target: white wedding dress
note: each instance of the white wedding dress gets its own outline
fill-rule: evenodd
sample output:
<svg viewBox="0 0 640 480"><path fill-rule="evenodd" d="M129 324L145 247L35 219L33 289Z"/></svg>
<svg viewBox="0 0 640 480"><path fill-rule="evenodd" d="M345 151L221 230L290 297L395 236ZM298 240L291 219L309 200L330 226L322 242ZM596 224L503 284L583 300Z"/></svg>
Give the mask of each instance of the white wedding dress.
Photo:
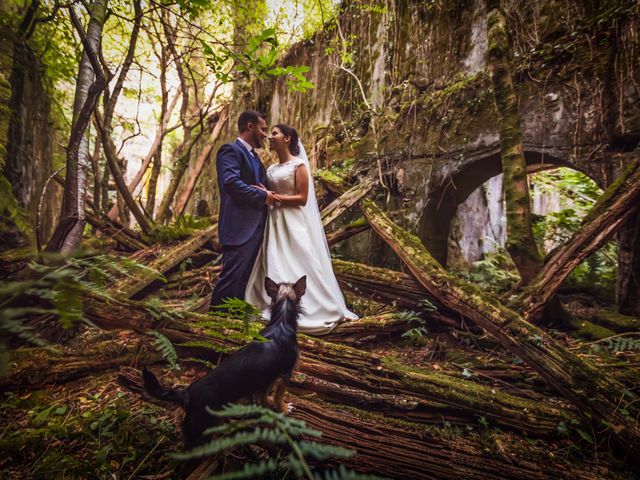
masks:
<svg viewBox="0 0 640 480"><path fill-rule="evenodd" d="M306 206L273 206L269 211L262 245L251 274L245 295L245 300L262 310L262 316L269 320L268 306L270 302L264 287L265 275L277 282L294 282L304 275L308 276L306 292L302 298L301 305L304 309L297 324L300 332L319 335L328 333L339 323L347 319L359 318L347 309L344 299L332 268L330 253L321 221L308 160L301 144L301 149L300 157L295 157L286 163L271 165L267 170L267 188L281 194L295 194L295 172L297 168L306 168L309 175L309 192Z"/></svg>

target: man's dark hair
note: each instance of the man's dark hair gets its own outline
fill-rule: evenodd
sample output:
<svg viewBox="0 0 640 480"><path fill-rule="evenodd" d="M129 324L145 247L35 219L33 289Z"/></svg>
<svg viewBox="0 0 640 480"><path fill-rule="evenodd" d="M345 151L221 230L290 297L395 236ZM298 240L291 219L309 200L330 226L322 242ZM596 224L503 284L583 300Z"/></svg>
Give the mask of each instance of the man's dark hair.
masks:
<svg viewBox="0 0 640 480"><path fill-rule="evenodd" d="M299 141L299 137L297 131L292 127L286 124L281 123L274 126L274 128L278 128L286 137L290 137L289 151L292 155L296 156L300 154Z"/></svg>
<svg viewBox="0 0 640 480"><path fill-rule="evenodd" d="M238 129L240 133L245 132L248 128L248 124L252 123L257 126L260 118L263 118L266 122L266 116L259 112L251 110L243 111L238 118Z"/></svg>

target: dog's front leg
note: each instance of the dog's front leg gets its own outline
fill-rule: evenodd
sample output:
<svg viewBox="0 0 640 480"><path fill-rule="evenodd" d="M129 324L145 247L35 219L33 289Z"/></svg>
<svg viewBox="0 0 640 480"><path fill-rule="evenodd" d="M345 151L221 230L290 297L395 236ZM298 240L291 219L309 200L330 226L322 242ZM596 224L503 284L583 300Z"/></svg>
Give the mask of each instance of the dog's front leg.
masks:
<svg viewBox="0 0 640 480"><path fill-rule="evenodd" d="M279 377L274 384L275 391L273 397L274 409L282 413L290 413L292 409L292 405L285 405L284 400L284 396L287 386L288 386L289 376L284 377Z"/></svg>
<svg viewBox="0 0 640 480"><path fill-rule="evenodd" d="M262 389L258 390L252 394L252 401L254 404L258 404L268 408L269 406L268 395L271 388L271 385L266 388L267 389Z"/></svg>

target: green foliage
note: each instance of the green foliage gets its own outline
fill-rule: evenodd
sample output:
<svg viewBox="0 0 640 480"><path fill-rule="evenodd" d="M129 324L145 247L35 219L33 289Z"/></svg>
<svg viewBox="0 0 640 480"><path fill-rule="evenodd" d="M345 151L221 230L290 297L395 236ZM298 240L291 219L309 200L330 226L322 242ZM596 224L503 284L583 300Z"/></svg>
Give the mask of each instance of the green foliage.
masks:
<svg viewBox="0 0 640 480"><path fill-rule="evenodd" d="M565 207L559 211L548 213L547 215L534 218L533 231L540 250L547 252L569 240L580 228L582 221L593 206L602 192L594 181L580 172L565 167L533 174L530 178L536 192L558 195L560 204ZM614 288L617 264L617 245L613 242L609 242L602 248L575 269L566 281L581 286L594 287L601 292L612 292Z"/></svg>
<svg viewBox="0 0 640 480"><path fill-rule="evenodd" d="M145 301L145 309L154 319L157 323L161 323L164 320L171 320L177 318L184 318L184 315L179 311L165 307L161 300L157 297L151 297Z"/></svg>
<svg viewBox="0 0 640 480"><path fill-rule="evenodd" d="M637 338L621 336L603 339L597 342L592 348L593 351L599 351L604 348L613 352L634 351L640 351L640 337Z"/></svg>
<svg viewBox="0 0 640 480"><path fill-rule="evenodd" d="M277 65L279 52L279 44L274 28L267 28L258 34L251 37L242 51L238 54L228 48L218 51L206 42L202 40L202 46L207 64L218 80L224 83L228 83L234 80L237 75L245 78L272 79L284 77L289 88L293 91L305 91L315 86L303 75L309 71L308 66L283 66Z"/></svg>
<svg viewBox="0 0 640 480"><path fill-rule="evenodd" d="M189 215L185 215L177 218L175 222L169 225L164 225L154 224L151 236L151 241L165 244L185 239L192 235L198 230L208 227L211 222L206 218L200 218Z"/></svg>
<svg viewBox="0 0 640 480"><path fill-rule="evenodd" d="M14 225L19 231L33 243L34 236L32 227L30 223L26 212L19 204L13 193L12 185L4 175L0 173L0 220L0 238L2 238L10 225Z"/></svg>
<svg viewBox="0 0 640 480"><path fill-rule="evenodd" d="M213 363L204 359L201 359L193 357L189 357L184 359L186 361L199 363L205 366L206 368L211 369L215 369L216 365Z"/></svg>
<svg viewBox="0 0 640 480"><path fill-rule="evenodd" d="M228 298L223 300L222 304L212 307L216 315L228 318L243 320L243 332L245 335L249 334L250 323L254 321L260 320L262 312L251 304L243 300L236 298Z"/></svg>
<svg viewBox="0 0 640 480"><path fill-rule="evenodd" d="M90 293L109 298L106 288L107 284L117 279L122 274L131 275L133 271L147 268L129 259L123 259L107 255L93 255L80 250L69 256L54 254L43 255L37 260L31 260L28 266L30 273L27 280L11 281L0 284L0 346L6 339L15 338L37 345L45 345L44 341L35 334L32 329L25 325L27 321L35 316L44 315L54 315L65 329L69 329L81 321L86 321L83 314L82 299L85 294Z"/></svg>
<svg viewBox="0 0 640 480"><path fill-rule="evenodd" d="M320 462L333 458L342 459L352 456L355 452L344 448L320 443L310 438L321 438L321 432L308 428L304 422L258 405L240 405L232 404L219 411L208 411L226 422L208 429L205 433L214 435L214 439L207 444L187 452L174 455L178 460L187 460L214 455L219 455L232 451L234 456L241 455L243 450L251 446L253 453L260 451L260 460L256 463L245 461L241 469L212 476L211 479L296 478L343 480L348 479L359 480L381 478L354 473L343 467L337 470L313 473L309 465L310 460Z"/></svg>
<svg viewBox="0 0 640 480"><path fill-rule="evenodd" d="M491 253L484 253L484 259L474 262L469 271L458 271L457 273L468 281L477 285L481 288L498 293L502 293L507 291L515 284L519 281L519 276L515 267L509 255L502 249Z"/></svg>
<svg viewBox="0 0 640 480"><path fill-rule="evenodd" d="M32 392L28 395L20 396L9 394L3 400L2 408L4 421L11 417L11 422L3 422L4 428L0 448L12 460L0 466L0 478L16 478L12 470L18 464L29 465L29 478L141 478L145 475L157 474L170 463L169 452L175 450L176 427L168 419L158 416L159 408L127 404L129 397L120 392L102 392L91 389L79 392L78 396L61 398L55 394ZM148 460L151 453L153 461Z"/></svg>
<svg viewBox="0 0 640 480"><path fill-rule="evenodd" d="M213 7L211 0L177 0L177 3L183 13L187 13L192 20Z"/></svg>
<svg viewBox="0 0 640 480"><path fill-rule="evenodd" d="M171 369L178 371L180 368L177 363L178 359L178 355L171 341L167 337L160 333L156 331L148 331L147 334L155 337L153 344L156 349L161 353L165 359L169 362Z"/></svg>

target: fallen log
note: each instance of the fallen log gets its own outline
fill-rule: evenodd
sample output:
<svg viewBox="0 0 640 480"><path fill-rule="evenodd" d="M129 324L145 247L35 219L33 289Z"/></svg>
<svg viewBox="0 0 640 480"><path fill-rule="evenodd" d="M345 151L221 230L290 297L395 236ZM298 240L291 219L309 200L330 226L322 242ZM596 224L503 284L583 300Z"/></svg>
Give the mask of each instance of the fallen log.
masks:
<svg viewBox="0 0 640 480"><path fill-rule="evenodd" d="M524 460L517 452L509 452L496 438L493 446L495 450L489 455L479 447L479 442L457 436L451 439L428 432L420 425L407 421L396 420L356 408L342 406L338 409L329 405L300 398L293 398L294 409L291 416L305 421L308 426L323 432L322 440L334 445L357 450L357 454L342 462L348 467L366 473L373 473L399 479L417 479L486 480L500 478L522 479L579 478L595 480L599 476L581 470L577 470L549 461Z"/></svg>
<svg viewBox="0 0 640 480"><path fill-rule="evenodd" d="M301 357L297 371L333 383L332 394L336 399L344 394L343 388L349 386L381 396L370 403L389 413L403 402L385 399L385 395L405 395L407 404L398 412L405 413L415 404L420 409L433 412L416 415L424 420L436 421L456 410L456 418L475 424L479 415L485 416L497 425L528 432L533 435L548 435L554 433L560 418L560 411L538 402L532 402L459 378L451 378L432 372L408 367L356 349L300 335ZM86 313L96 325L106 329L131 329L140 333L156 330L168 337L174 344L188 342L206 342L220 351L229 351L256 336L261 326L252 322L249 334L240 333L244 322L180 311L181 320L165 314L156 319L137 301L112 300L107 306L104 299L93 295L85 304ZM178 352L217 362L220 356L218 350L179 347ZM313 391L321 389L326 392L326 385L309 381L304 388ZM207 327L197 327L198 322Z"/></svg>
<svg viewBox="0 0 640 480"><path fill-rule="evenodd" d="M117 283L113 288L113 292L119 296L130 298L154 281L158 279L157 272L163 274L170 270L195 253L207 242L213 239L217 231L217 223L194 234L190 239L181 242L173 247L166 250L161 250L159 255L153 260L145 265L151 270L139 276L137 276Z"/></svg>
<svg viewBox="0 0 640 480"><path fill-rule="evenodd" d="M640 432L637 421L640 410L626 395L622 385L562 347L543 330L525 320L517 313L482 292L474 286L453 278L433 259L420 240L391 221L372 201L364 200L359 203L362 211L372 227L391 247L430 294L446 307L459 313L487 331L505 348L524 361L579 410L586 417L596 420L602 429L610 432L620 447L628 453L634 462L640 462L636 454L640 449ZM630 412L629 417L621 412Z"/></svg>
<svg viewBox="0 0 640 480"><path fill-rule="evenodd" d="M426 299L433 300L433 296L429 294L425 288L410 275L399 271L378 267L374 267L359 263L336 259L332 259L332 265L337 278L342 287L363 295L371 295L383 302L394 303L400 307L406 308L417 309L420 302Z"/></svg>
<svg viewBox="0 0 640 480"><path fill-rule="evenodd" d="M350 262L333 258L332 263L335 274L342 288L360 295L373 297L375 300L395 305L399 308L404 308L421 313L423 318L448 327L460 327L461 321L460 316L441 305L412 276L402 272L379 267L374 267L354 262ZM435 306L437 310L424 312L426 306L425 301ZM348 322L345 327L349 328Z"/></svg>
<svg viewBox="0 0 640 480"><path fill-rule="evenodd" d="M359 405L366 405L368 409L381 411L387 415L407 418L426 423L438 423L438 418L450 418L453 423L475 424L481 415L497 425L517 431L527 431L529 435L542 436L555 435L557 425L564 415L572 416L566 411L537 402L507 394L497 389L427 369L404 365L391 357L384 357L357 349L316 338L302 337L299 343L303 359L296 370L303 375L300 385L306 389L314 391L335 402Z"/></svg>
<svg viewBox="0 0 640 480"><path fill-rule="evenodd" d="M67 347L46 348L40 347L14 349L10 351L9 363L10 368L7 376L0 376L0 390L5 391L21 389L38 389L50 384L61 384L122 367L134 365L138 366L155 364L164 360L161 354L154 351L150 351L139 344L128 343L124 345L115 341L105 341L92 344L91 350L80 351Z"/></svg>
<svg viewBox="0 0 640 480"><path fill-rule="evenodd" d="M366 473L373 473L391 478L406 479L433 478L458 480L462 478L466 479L485 480L499 478L529 479L568 478L596 479L596 475L549 461L541 462L524 459L517 451L512 451L495 436L491 441L492 451L488 454L486 442L481 442L476 438L467 438L452 433L450 437L427 430L421 425L410 421L393 419L352 406L341 405L337 406L297 395L286 398L293 403L291 416L304 421L310 427L322 432L321 442L356 450L356 455L341 461L345 466ZM143 394L140 372L127 369L120 373L118 381L122 386L138 395ZM149 401L160 404L156 399L145 397ZM322 466L329 467L334 466L329 463ZM206 464L210 460L202 460Z"/></svg>
<svg viewBox="0 0 640 480"><path fill-rule="evenodd" d="M541 270L512 304L517 305L525 319L535 322L544 308L570 273L590 255L599 249L640 210L640 162L634 161L625 171L602 195L577 233L565 244L554 252L547 260Z"/></svg>
<svg viewBox="0 0 640 480"><path fill-rule="evenodd" d="M327 242L330 247L338 243L354 236L369 229L370 227L366 221L362 218L361 218L349 224L334 231L327 233Z"/></svg>
<svg viewBox="0 0 640 480"><path fill-rule="evenodd" d="M101 219L89 211L85 209L85 216L88 222L95 228L100 231L106 236L112 238L125 247L130 251L136 251L141 250L147 247L142 241L127 228L116 223L118 222L105 218Z"/></svg>
<svg viewBox="0 0 640 480"><path fill-rule="evenodd" d="M397 338L412 327L412 322L405 316L394 313L382 313L382 314L364 317L341 324L328 334L323 336L323 338L333 342L338 342L343 344L358 345L375 341L382 341Z"/></svg>
<svg viewBox="0 0 640 480"><path fill-rule="evenodd" d="M377 182L371 179L366 179L348 190L321 211L321 217L322 223L325 229L336 219L352 206L358 202L362 198L372 189Z"/></svg>

